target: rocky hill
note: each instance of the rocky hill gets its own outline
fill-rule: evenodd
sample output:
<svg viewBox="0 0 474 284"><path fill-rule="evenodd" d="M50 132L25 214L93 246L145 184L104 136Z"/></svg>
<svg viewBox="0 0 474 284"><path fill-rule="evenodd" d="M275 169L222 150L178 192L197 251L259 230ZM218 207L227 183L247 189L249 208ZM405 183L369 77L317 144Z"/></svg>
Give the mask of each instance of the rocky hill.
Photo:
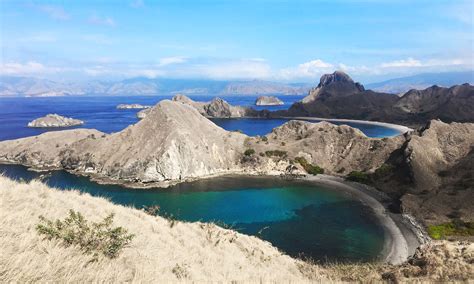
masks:
<svg viewBox="0 0 474 284"><path fill-rule="evenodd" d="M450 220L460 218L471 222L474 215L474 207L471 202L474 198L474 123L455 123L447 124L433 119L428 125L417 132L407 136L403 145L396 151L392 152L381 171L374 173L372 177L377 188L400 200L403 210L411 213L428 223L446 222Z"/></svg>
<svg viewBox="0 0 474 284"><path fill-rule="evenodd" d="M2 160L16 162L41 168L59 167L79 173L91 175L97 178L119 182L163 182L184 180L238 170L240 155L243 151L243 143L246 136L236 132L228 132L212 123L191 106L166 100L161 102L152 109L144 119L120 132L109 135L104 134L98 131L82 129L72 131L50 132L38 136L9 141L0 142L1 147L0 154Z"/></svg>
<svg viewBox="0 0 474 284"><path fill-rule="evenodd" d="M413 126L420 126L432 119L442 119L446 121L470 122L474 121L474 86L467 84L446 88L434 86L423 90L411 90L401 97L385 93L380 93L364 89L362 85L353 81L348 75L340 71L336 71L332 74L323 75L318 86L310 90L307 97L291 106L288 111L281 111L273 113L274 116L309 116L329 118L340 118L381 121L393 123L406 124Z"/></svg>

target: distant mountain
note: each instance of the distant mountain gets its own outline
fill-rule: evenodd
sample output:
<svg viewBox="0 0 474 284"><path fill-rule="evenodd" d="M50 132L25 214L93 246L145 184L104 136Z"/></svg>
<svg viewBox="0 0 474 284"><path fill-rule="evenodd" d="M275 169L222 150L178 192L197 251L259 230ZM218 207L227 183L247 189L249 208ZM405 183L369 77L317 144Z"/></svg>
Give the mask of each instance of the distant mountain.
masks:
<svg viewBox="0 0 474 284"><path fill-rule="evenodd" d="M432 119L440 119L446 122L456 121L461 122L474 122L474 86L467 84L457 85L447 88L436 86L432 86L423 90L412 90L406 93L401 97L391 94L367 90L359 83L354 82L348 75L337 70L332 74L323 75L318 86L310 90L308 95L302 100L293 104L288 111L278 111L270 114L276 116L308 116L330 118L340 118L381 121L411 125L421 125Z"/></svg>
<svg viewBox="0 0 474 284"><path fill-rule="evenodd" d="M53 96L76 95L141 95L164 94L174 94L178 93L187 94L206 94L226 96L227 95L259 95L274 94L289 95L306 94L309 89L309 85L301 84L287 84L265 81L256 80L250 81L220 81L200 79L153 79L140 77L117 81L92 81L81 83L70 83L58 82L50 80L25 77L18 77L4 76L0 78L0 96Z"/></svg>
<svg viewBox="0 0 474 284"><path fill-rule="evenodd" d="M467 83L474 85L474 70L470 71L460 72L429 73L419 74L411 76L387 80L382 82L367 84L366 87L375 91L391 93L402 94L412 89L416 89L420 90L435 85L446 87Z"/></svg>

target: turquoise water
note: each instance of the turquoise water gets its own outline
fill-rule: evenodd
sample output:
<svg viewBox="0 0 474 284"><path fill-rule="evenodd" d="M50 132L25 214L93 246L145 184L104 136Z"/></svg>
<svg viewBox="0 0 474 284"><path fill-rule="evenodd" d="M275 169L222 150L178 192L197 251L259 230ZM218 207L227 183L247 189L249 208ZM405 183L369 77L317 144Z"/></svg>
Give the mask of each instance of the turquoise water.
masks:
<svg viewBox="0 0 474 284"><path fill-rule="evenodd" d="M213 221L225 224L242 233L254 235L268 241L287 254L297 257L308 257L322 261L372 261L378 258L383 247L384 233L371 210L347 193L301 181L287 181L277 178L249 177L222 177L177 185L167 189L129 189L113 185L99 185L84 177L78 177L63 171L54 171L46 174L29 171L24 166L12 165L0 165L0 171L11 178L29 180L43 176L43 180L49 185L62 189L74 188L92 195L107 197L114 203L133 206L140 209L146 206L158 205L162 214L175 216L178 220L191 221Z"/></svg>

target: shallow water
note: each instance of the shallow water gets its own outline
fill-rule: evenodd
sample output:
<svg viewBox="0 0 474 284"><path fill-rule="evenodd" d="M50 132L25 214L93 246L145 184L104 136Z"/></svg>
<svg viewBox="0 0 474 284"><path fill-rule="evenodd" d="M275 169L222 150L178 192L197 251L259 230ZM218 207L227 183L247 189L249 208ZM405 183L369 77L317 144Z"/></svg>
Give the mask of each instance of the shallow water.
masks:
<svg viewBox="0 0 474 284"><path fill-rule="evenodd" d="M90 97L91 96L77 97L15 98L0 98L0 141L36 135L49 131L61 130L65 128L41 129L27 127L28 122L50 113L55 113L65 116L76 118L85 121L85 125L71 128L93 128L108 133L121 131L128 126L137 122L136 114L139 110L134 109L128 110L117 110L116 105L123 103L137 103L145 105L153 105L164 99L170 99L172 95L166 96ZM227 130L240 130L249 135L263 135L268 133L275 127L279 126L289 120L283 119L211 119L218 125ZM258 109L267 109L271 110L286 109L294 102L300 100L303 96L279 96L286 104L282 106L258 107L252 106L257 96L229 96L223 98L233 105L251 106ZM377 126L361 123L344 123L359 129L370 137L388 137L400 134L397 130L381 126ZM197 96L192 98L198 101L210 101L214 96Z"/></svg>
<svg viewBox="0 0 474 284"><path fill-rule="evenodd" d="M301 181L287 181L276 178L250 177L222 177L177 185L167 189L149 189L143 190L129 189L113 185L99 185L84 177L78 177L63 171L49 172L44 181L51 186L63 189L74 188L95 196L103 196L118 204L129 205L139 208L146 206L159 205L163 214L172 215L180 220L191 221L214 221L232 226L232 228L246 234L255 235L270 242L281 250L292 256L304 256L323 261L369 261L376 260L382 251L384 240L384 232L371 210L345 192ZM0 165L0 171L11 178L30 180L45 174L29 171L24 167L16 165Z"/></svg>

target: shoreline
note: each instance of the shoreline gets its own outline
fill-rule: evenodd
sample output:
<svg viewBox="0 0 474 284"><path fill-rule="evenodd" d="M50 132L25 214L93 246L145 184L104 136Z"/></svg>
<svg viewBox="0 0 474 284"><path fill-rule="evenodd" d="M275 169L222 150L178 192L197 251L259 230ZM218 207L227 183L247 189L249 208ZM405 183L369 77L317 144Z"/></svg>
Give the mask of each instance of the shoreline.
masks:
<svg viewBox="0 0 474 284"><path fill-rule="evenodd" d="M365 124L384 127L396 130L400 132L400 134L405 134L405 133L414 131L415 130L406 126L395 124L383 122L373 121L364 120L344 119L327 118L311 117L279 117L284 119L305 120L327 121L330 122L348 122L352 123Z"/></svg>
<svg viewBox="0 0 474 284"><path fill-rule="evenodd" d="M324 175L319 175L315 176L307 176L299 179L332 187L343 191L350 194L364 204L372 209L379 222L384 229L385 235L384 247L381 253L381 261L395 265L405 262L409 257L413 255L416 249L422 244L426 242L425 233L421 231L421 227L417 224L413 217L389 212L387 208L384 204L384 200L390 200L384 194L368 186L353 182L349 182L339 177Z"/></svg>

